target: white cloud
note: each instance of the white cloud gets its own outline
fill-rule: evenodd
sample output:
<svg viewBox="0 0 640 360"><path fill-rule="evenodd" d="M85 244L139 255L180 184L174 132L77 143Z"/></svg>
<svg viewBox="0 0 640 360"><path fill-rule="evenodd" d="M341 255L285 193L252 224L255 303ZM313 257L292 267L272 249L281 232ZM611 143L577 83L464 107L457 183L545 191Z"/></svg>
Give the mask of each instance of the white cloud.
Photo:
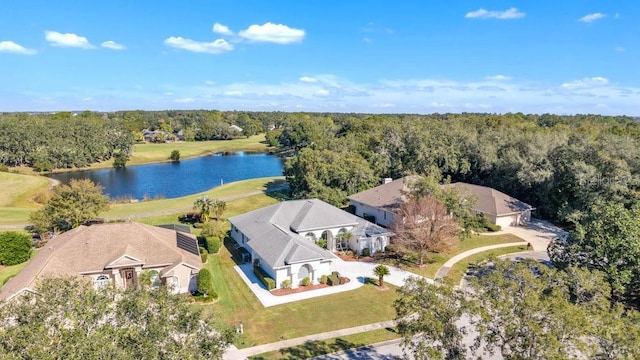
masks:
<svg viewBox="0 0 640 360"><path fill-rule="evenodd" d="M368 43L372 43L373 41L373 40L367 37L364 37L363 40L363 42Z"/></svg>
<svg viewBox="0 0 640 360"><path fill-rule="evenodd" d="M183 38L178 36L179 37L171 37L165 39L164 43L168 46L189 51L200 53L219 54L224 52L233 50L233 46L223 39L218 39L212 42L201 42Z"/></svg>
<svg viewBox="0 0 640 360"><path fill-rule="evenodd" d="M626 49L625 48L621 46L616 46L614 50L618 52L624 52Z"/></svg>
<svg viewBox="0 0 640 360"><path fill-rule="evenodd" d="M233 33L229 28L229 27L216 22L213 26L212 30L215 34L216 33L223 35L233 35Z"/></svg>
<svg viewBox="0 0 640 360"><path fill-rule="evenodd" d="M37 51L32 49L28 49L12 41L1 41L0 44L0 52L4 52L17 54L28 55L33 55L37 53Z"/></svg>
<svg viewBox="0 0 640 360"><path fill-rule="evenodd" d="M316 83L318 80L315 78L307 76L302 76L299 80L300 82L309 83Z"/></svg>
<svg viewBox="0 0 640 360"><path fill-rule="evenodd" d="M305 35L305 30L292 28L282 24L275 24L268 22L263 25L251 25L245 30L238 32L241 37L250 41L259 42L269 42L281 44L286 44L298 42L301 42Z"/></svg>
<svg viewBox="0 0 640 360"><path fill-rule="evenodd" d="M235 96L237 97L242 96L243 93L241 91L235 90L228 90L230 91L225 91L224 90L223 95L228 96Z"/></svg>
<svg viewBox="0 0 640 360"><path fill-rule="evenodd" d="M606 15L598 12L596 13L594 13L588 14L580 18L578 21L586 23L591 23L598 20L603 18L607 16Z"/></svg>
<svg viewBox="0 0 640 360"><path fill-rule="evenodd" d="M465 15L465 18L479 18L483 19L492 18L504 20L507 19L514 19L526 17L526 13L520 11L516 8L511 8L507 10L503 11L491 11L481 8L475 11L469 12Z"/></svg>
<svg viewBox="0 0 640 360"><path fill-rule="evenodd" d="M313 95L315 96L322 97L326 97L330 95L330 91L326 89L319 89L321 90L317 90Z"/></svg>
<svg viewBox="0 0 640 360"><path fill-rule="evenodd" d="M512 78L512 77L500 74L497 74L495 75L486 76L485 78L486 80L501 81L511 80Z"/></svg>
<svg viewBox="0 0 640 360"><path fill-rule="evenodd" d="M203 82L207 85L211 86L216 84L216 82L211 80L206 80Z"/></svg>
<svg viewBox="0 0 640 360"><path fill-rule="evenodd" d="M606 78L602 77L597 77L583 78L584 79L570 81L562 84L561 87L564 89L570 90L590 88L608 85L610 81Z"/></svg>
<svg viewBox="0 0 640 360"><path fill-rule="evenodd" d="M182 97L184 98L179 98L174 100L174 102L179 103L192 103L196 100L190 97Z"/></svg>
<svg viewBox="0 0 640 360"><path fill-rule="evenodd" d="M95 47L89 42L87 38L73 33L61 33L54 31L45 31L45 38L52 46L65 47L75 47L77 48L90 49Z"/></svg>
<svg viewBox="0 0 640 360"><path fill-rule="evenodd" d="M127 48L123 45L110 40L109 40L101 43L101 47L110 49L115 50L123 50Z"/></svg>

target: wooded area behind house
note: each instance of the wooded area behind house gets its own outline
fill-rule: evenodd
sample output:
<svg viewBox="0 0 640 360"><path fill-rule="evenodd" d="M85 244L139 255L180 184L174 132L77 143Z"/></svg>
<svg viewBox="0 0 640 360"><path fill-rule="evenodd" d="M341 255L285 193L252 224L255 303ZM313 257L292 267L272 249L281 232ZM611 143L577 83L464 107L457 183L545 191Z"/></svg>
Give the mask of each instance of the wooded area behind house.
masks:
<svg viewBox="0 0 640 360"><path fill-rule="evenodd" d="M30 166L37 169L81 167L110 158L118 154L129 155L136 140L143 141L142 130L160 130L167 134L180 134L187 141L226 139L239 135L229 126L236 125L243 129L243 137L266 131L268 143L291 155L285 169L294 198L316 197L337 205L344 204L346 196L377 185L382 177L396 178L409 174L426 174L438 172L452 181L461 181L490 186L537 207L537 216L567 222L579 220L592 205L602 201L615 201L630 205L638 200L638 172L640 168L640 127L636 118L589 115L564 116L545 114L439 114L423 115L401 114L378 115L339 113L228 112L202 110L186 111L126 111L110 113L93 112L44 114L9 113L0 115L0 163L9 166Z"/></svg>

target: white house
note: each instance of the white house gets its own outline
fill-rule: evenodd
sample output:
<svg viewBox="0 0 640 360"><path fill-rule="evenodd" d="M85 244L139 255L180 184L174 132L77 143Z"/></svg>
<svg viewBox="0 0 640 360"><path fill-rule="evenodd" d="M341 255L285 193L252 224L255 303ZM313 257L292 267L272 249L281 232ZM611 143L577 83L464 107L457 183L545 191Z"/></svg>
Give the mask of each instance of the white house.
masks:
<svg viewBox="0 0 640 360"><path fill-rule="evenodd" d="M499 191L488 187L459 182L440 186L455 188L461 195L470 196L477 201L469 208L477 214L486 216L493 223L504 227L522 225L529 221L533 207L521 201ZM416 176L407 176L396 180L386 179L383 184L356 194L349 196L350 204L354 207L356 215L366 218L370 218L378 224L388 227L393 224L395 211L406 199L404 194L411 189L411 182L415 180Z"/></svg>
<svg viewBox="0 0 640 360"><path fill-rule="evenodd" d="M231 228L231 235L238 245L245 248L251 255L251 261L257 262L264 271L275 280L278 288L284 280L290 280L293 287L297 286L306 276L312 281L317 283L322 275L329 275L332 271L332 262L335 258L331 251L352 249L361 253L367 248L371 254L385 249L389 242L390 232L385 229L317 199L283 202L230 218Z"/></svg>
<svg viewBox="0 0 640 360"><path fill-rule="evenodd" d="M46 277L69 276L79 276L93 282L97 288L112 283L121 288L140 287L139 278L142 272L150 272L153 287L165 284L172 287L174 292L181 293L197 290L197 274L202 266L196 237L192 234L159 227L132 222L100 224L78 227L55 237L47 242L21 272L1 288L0 300L8 299L25 291L33 291L38 280Z"/></svg>

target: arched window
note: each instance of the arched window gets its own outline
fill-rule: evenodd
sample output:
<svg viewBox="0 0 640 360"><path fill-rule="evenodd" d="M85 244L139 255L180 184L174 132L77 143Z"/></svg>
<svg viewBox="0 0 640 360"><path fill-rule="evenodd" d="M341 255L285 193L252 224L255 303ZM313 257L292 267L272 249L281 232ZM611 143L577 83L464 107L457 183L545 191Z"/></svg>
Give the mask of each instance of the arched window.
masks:
<svg viewBox="0 0 640 360"><path fill-rule="evenodd" d="M110 279L108 276L104 275L100 275L94 280L94 284L95 288L103 288L109 285L110 281Z"/></svg>

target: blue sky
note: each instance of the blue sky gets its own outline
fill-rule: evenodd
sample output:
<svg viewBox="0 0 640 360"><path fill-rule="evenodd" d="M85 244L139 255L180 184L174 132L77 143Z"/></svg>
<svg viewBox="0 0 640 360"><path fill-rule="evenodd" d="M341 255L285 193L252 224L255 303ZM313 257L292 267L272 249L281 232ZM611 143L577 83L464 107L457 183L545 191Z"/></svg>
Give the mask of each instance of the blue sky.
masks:
<svg viewBox="0 0 640 360"><path fill-rule="evenodd" d="M348 0L322 1L279 0L182 1L152 0L68 1L1 0L0 4L0 111L118 110L131 109L195 109L401 113L467 112L584 113L640 115L640 2L633 0L605 1L590 0L472 1L417 0L409 1Z"/></svg>

